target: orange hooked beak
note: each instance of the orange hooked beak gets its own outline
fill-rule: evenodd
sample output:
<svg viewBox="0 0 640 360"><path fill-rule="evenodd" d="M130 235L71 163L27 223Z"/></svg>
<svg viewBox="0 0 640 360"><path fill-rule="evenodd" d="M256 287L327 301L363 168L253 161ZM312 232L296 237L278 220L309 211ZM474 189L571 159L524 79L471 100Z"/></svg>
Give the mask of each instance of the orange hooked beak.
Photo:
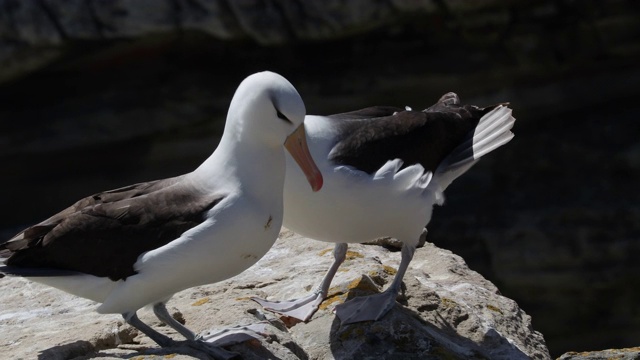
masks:
<svg viewBox="0 0 640 360"><path fill-rule="evenodd" d="M291 134L287 138L284 144L285 147L291 155L306 176L308 181L311 186L313 191L316 192L322 188L323 182L323 178L312 157L309 151L307 144L305 128L303 123Z"/></svg>

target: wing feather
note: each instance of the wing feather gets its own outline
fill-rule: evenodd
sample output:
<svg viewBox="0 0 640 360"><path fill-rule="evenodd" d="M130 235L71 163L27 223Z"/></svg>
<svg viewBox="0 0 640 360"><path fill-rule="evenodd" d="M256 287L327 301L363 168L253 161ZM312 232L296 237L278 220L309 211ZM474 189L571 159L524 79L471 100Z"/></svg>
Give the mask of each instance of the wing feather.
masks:
<svg viewBox="0 0 640 360"><path fill-rule="evenodd" d="M6 261L7 266L75 271L118 280L136 274L133 266L140 254L164 245L176 239L183 233L204 221L208 211L222 200L224 196L217 194L203 196L195 193L181 183L181 177L137 184L92 195L77 202L73 205L41 223L26 229L4 244L0 245L0 249L9 250L11 255Z"/></svg>

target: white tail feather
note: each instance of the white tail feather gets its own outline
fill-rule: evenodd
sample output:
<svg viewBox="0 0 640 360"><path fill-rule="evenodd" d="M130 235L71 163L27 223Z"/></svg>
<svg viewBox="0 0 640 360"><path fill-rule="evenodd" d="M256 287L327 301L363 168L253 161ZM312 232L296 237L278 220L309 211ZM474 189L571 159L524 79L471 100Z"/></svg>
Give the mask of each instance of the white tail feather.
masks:
<svg viewBox="0 0 640 360"><path fill-rule="evenodd" d="M514 134L510 131L516 119L512 115L512 110L506 106L500 105L482 117L475 129L472 137L460 145L446 158L442 162L435 171L434 178L430 186L434 186L437 193L443 192L451 183L454 180L468 170L472 166L483 156L507 143L513 138Z"/></svg>

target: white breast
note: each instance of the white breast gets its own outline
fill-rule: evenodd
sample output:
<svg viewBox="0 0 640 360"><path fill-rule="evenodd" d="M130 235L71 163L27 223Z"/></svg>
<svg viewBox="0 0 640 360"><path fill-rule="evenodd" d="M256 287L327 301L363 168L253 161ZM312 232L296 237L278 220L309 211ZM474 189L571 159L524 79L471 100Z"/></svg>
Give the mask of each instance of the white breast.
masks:
<svg viewBox="0 0 640 360"><path fill-rule="evenodd" d="M432 206L435 201L434 194L427 190L422 166L418 165L411 166L398 172L400 162L391 162L382 167L380 171L372 175L347 167L333 165L326 159L331 149L335 128L330 126L326 118L315 116L307 116L305 123L310 151L325 180L323 189L315 194L309 190L304 175L288 156L284 195L285 212L283 222L284 226L302 235L322 241L356 243L368 241L383 236L391 236L404 241L416 241L431 215Z"/></svg>

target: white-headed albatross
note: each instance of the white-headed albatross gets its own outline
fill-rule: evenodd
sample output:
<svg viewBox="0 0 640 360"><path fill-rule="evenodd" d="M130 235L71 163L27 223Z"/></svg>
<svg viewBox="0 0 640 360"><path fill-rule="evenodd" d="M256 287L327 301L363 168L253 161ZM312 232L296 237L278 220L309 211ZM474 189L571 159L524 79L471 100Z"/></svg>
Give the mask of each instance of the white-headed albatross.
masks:
<svg viewBox="0 0 640 360"><path fill-rule="evenodd" d="M506 104L483 108L461 104L457 94L449 93L441 98L438 103L423 111L390 107L375 107L329 116L307 116L305 122L310 151L324 176L324 190L315 194L304 187L304 175L288 160L284 196L285 207L284 226L304 236L322 241L336 243L334 254L335 260L317 289L307 297L289 301L271 301L253 298L267 309L305 321L311 317L326 296L331 282L338 268L345 258L348 243L362 243L382 237L392 237L402 241L401 260L397 273L389 288L380 294L352 299L336 307L336 313L343 324L369 320L378 320L393 307L404 276L425 226L431 218L433 205L444 203L443 192L453 180L464 173L483 156L510 141L513 136L511 129L515 120Z"/></svg>
<svg viewBox="0 0 640 360"><path fill-rule="evenodd" d="M89 196L42 222L26 229L0 246L1 255L8 256L0 270L3 274L24 277L100 303L96 310L100 313L120 313L124 319L163 347L175 345L175 341L141 322L135 314L138 309L150 304L159 319L171 326L189 340L187 344L210 350L213 356L225 357L224 350L210 346L168 314L165 304L174 293L195 286L213 283L237 275L254 264L271 248L279 233L283 216L283 188L286 164L284 147L288 150L307 177L311 191L318 191L322 186L322 177L308 152L303 123L306 110L302 99L292 84L280 75L268 71L248 76L239 86L230 104L223 135L218 146L211 156L193 172L181 176L137 184Z"/></svg>

